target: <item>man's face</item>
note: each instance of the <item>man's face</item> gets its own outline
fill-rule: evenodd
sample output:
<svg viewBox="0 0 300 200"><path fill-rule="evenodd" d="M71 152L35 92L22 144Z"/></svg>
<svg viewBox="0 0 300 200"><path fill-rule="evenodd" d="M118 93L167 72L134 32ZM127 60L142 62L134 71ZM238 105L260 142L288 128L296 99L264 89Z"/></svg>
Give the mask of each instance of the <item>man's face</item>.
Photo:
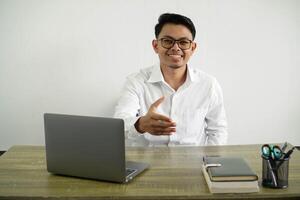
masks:
<svg viewBox="0 0 300 200"><path fill-rule="evenodd" d="M192 40L192 34L189 29L182 25L170 24L165 24L162 29L156 41L154 39L152 43L154 51L158 54L160 61L160 65L163 67L169 67L175 69L180 68L185 66L193 53L196 47L196 43L192 42L191 41L190 48L188 43ZM173 46L169 45L174 40L181 40L176 42Z"/></svg>

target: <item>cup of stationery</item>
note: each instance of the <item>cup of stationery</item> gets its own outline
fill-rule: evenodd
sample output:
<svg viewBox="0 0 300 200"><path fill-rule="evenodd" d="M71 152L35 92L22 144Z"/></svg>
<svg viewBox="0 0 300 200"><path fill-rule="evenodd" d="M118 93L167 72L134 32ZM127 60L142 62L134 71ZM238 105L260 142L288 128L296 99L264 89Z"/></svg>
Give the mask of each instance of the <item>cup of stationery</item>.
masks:
<svg viewBox="0 0 300 200"><path fill-rule="evenodd" d="M261 158L262 156L262 184L264 187L277 188L286 188L288 187L288 183L289 165L290 156L295 148L299 149L298 145L296 148L296 146L291 149L287 152L285 154L285 150L287 146L286 142L282 147L280 147L276 145L271 145L267 144L263 145L261 149L262 153Z"/></svg>

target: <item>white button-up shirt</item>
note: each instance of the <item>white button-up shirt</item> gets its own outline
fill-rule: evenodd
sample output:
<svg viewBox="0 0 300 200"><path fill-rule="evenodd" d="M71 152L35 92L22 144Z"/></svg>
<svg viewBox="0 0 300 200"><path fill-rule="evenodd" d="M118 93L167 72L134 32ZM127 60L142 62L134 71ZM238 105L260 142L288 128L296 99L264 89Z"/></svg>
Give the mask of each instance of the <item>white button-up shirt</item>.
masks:
<svg viewBox="0 0 300 200"><path fill-rule="evenodd" d="M142 69L139 73L128 76L124 89L115 111L114 117L123 119L125 123L125 131L126 145L137 146L159 146L164 145L168 146L183 145L213 145L226 144L227 140L227 125L223 101L222 91L216 79L198 69L194 69L188 66L186 82L179 87L177 91L172 88L165 82L159 64L148 68ZM163 95L166 99L157 107L157 112L161 114L169 117L176 122L176 132L169 136L155 136L148 133L141 134L136 131L134 125L138 118L145 115L152 104Z"/></svg>

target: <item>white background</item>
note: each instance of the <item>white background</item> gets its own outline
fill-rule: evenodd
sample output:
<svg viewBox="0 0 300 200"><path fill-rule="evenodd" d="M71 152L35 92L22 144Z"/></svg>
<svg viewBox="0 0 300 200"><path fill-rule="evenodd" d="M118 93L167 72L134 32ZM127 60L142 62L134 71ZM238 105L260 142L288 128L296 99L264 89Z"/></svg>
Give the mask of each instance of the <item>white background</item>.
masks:
<svg viewBox="0 0 300 200"><path fill-rule="evenodd" d="M199 46L190 63L217 78L223 89L229 126L229 144L245 144L289 141L293 144L300 144L300 106L299 33L299 19L300 1L294 0L184 0L160 1L150 0L81 0L0 0L0 150L5 150L16 144L33 144L44 145L43 113L50 112L98 116L113 116L114 108L127 75L158 62L157 55L152 51L151 42L154 37L154 27L160 14L166 12L175 12L191 17L197 29L196 41Z"/></svg>

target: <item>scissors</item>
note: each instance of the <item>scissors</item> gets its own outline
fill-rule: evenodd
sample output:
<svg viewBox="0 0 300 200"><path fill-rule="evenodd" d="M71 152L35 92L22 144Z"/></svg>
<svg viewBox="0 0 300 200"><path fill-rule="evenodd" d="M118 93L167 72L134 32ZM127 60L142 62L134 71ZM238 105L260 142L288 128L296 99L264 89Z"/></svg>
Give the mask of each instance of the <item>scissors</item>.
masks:
<svg viewBox="0 0 300 200"><path fill-rule="evenodd" d="M283 156L283 152L281 148L279 146L275 145L264 144L261 148L262 154L264 157L270 160L278 160Z"/></svg>

